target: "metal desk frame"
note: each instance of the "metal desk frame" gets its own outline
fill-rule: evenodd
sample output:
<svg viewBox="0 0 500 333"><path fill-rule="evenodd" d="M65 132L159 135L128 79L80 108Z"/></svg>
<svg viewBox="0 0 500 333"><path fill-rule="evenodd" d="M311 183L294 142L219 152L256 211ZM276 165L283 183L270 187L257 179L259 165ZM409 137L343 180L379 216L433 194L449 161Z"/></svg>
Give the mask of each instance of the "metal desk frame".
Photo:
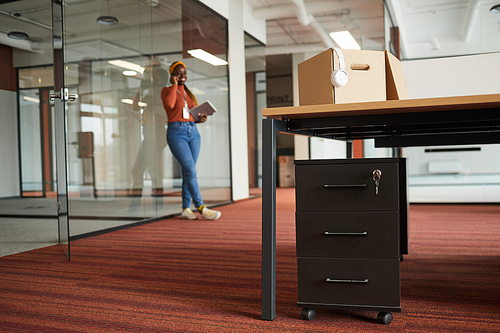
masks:
<svg viewBox="0 0 500 333"><path fill-rule="evenodd" d="M398 147L500 143L500 94L490 95L467 96L410 100L329 105L306 106L263 109L263 115L268 119L263 119L262 154L263 171L262 186L262 320L273 320L276 316L276 132L345 140L349 142L355 139L375 139L375 147Z"/></svg>

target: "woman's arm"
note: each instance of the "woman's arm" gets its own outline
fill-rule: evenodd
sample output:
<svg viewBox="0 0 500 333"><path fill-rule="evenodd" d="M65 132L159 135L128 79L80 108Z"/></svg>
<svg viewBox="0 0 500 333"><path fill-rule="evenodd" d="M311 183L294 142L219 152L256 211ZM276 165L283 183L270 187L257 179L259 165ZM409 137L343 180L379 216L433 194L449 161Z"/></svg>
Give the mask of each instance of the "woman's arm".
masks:
<svg viewBox="0 0 500 333"><path fill-rule="evenodd" d="M165 105L171 109L175 107L177 95L176 92L177 88L177 84L176 84L169 88L163 88L161 93L161 97L164 104Z"/></svg>

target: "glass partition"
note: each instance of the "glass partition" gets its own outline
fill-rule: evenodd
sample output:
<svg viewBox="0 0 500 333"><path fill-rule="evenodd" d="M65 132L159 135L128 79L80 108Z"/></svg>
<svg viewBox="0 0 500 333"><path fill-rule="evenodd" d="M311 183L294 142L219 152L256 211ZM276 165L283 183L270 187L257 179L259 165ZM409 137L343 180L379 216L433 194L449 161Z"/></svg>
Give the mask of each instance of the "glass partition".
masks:
<svg viewBox="0 0 500 333"><path fill-rule="evenodd" d="M156 7L141 1L125 4L109 0L109 7L98 10L92 2L77 4L66 9L67 42L66 47L66 80L79 96L77 102L69 105L68 120L70 214L73 218L72 229L80 229L83 220L95 217L130 219L140 219L181 213L181 187L180 168L166 145L166 116L160 96L163 87L170 85L168 69L171 63L181 59L188 68L188 85L200 103L209 99L219 111L205 123L197 125L203 140L198 165L198 176L203 197L208 205L230 200L228 95L227 66L214 66L189 56L188 50L201 48L223 59L227 59L226 22L194 1L171 1ZM96 12L116 17L118 23L111 25L96 24ZM79 31L84 21L89 22L84 31Z"/></svg>
<svg viewBox="0 0 500 333"><path fill-rule="evenodd" d="M190 56L188 50L201 49L227 61L227 21L196 2L189 0L177 0L160 3L140 1L123 2L111 0L74 2L64 6L64 37L65 86L69 88L69 93L79 95L75 101L66 103L67 124L66 145L67 155L70 234L74 236L125 224L131 221L181 213L181 172L166 143L166 116L160 96L163 87L170 85L168 69L173 62L181 60L186 64L188 72L187 85L195 95L199 103L209 100L218 110L206 123L197 125L202 138L202 145L198 163L198 177L204 201L210 206L231 201L230 167L228 65L216 66ZM52 197L57 177L53 170L54 162L53 130L51 126L53 107L49 97L53 83L52 58L43 53L33 53L28 57L18 57L19 110L21 123L21 148L22 196ZM117 21L100 24L97 19L102 16L115 17ZM50 23L50 10L41 12L39 19L44 15Z"/></svg>

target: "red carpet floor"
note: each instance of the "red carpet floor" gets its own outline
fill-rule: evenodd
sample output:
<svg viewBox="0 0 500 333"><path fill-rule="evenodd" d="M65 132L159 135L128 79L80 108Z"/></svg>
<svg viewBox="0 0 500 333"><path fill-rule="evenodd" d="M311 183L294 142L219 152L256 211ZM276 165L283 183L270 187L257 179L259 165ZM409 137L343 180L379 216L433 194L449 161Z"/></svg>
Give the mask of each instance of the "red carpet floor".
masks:
<svg viewBox="0 0 500 333"><path fill-rule="evenodd" d="M411 251L402 263L402 313L394 313L394 321L387 326L376 323L376 312L318 310L315 321L302 320L296 304L297 297L294 222L294 189L279 189L277 200L277 318L271 322L261 320L261 199L252 199L221 207L222 217L216 221L186 221L175 218L71 242L72 262L66 261L59 247L55 246L0 258L0 332L500 332L500 205L412 205L410 211Z"/></svg>

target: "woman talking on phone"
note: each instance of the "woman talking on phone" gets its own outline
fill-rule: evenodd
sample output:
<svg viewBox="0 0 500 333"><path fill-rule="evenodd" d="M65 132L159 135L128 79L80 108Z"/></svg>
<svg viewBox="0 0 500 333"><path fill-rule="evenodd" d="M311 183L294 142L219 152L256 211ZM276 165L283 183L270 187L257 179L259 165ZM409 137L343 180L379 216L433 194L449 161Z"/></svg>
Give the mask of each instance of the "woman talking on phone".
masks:
<svg viewBox="0 0 500 333"><path fill-rule="evenodd" d="M185 85L187 77L187 72L185 64L180 61L172 63L169 69L171 86L162 88L161 96L168 120L167 123L167 143L172 153L180 164L182 169L182 210L181 217L184 219L197 219L198 215L191 210L191 202L193 201L198 212L203 218L215 220L221 216L221 212L213 210L207 208L202 199L197 179L196 164L199 155L201 144L201 139L194 119L189 110L197 105L196 98ZM207 115L203 114L198 114L198 123L204 123L207 119Z"/></svg>

